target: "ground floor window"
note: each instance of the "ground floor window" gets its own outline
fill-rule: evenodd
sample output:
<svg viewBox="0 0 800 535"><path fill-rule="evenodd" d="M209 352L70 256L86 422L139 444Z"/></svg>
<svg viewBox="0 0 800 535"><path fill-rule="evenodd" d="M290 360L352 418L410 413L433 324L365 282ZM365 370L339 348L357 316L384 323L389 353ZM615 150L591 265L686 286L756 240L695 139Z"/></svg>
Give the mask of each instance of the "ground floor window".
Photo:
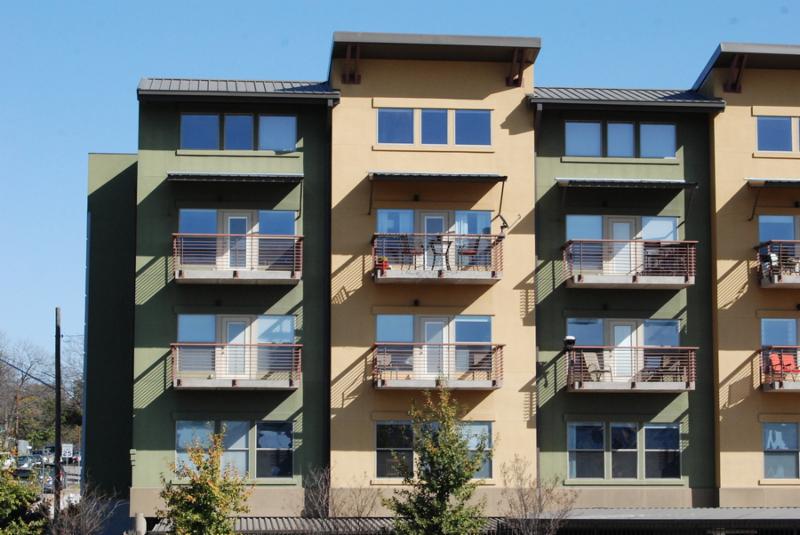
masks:
<svg viewBox="0 0 800 535"><path fill-rule="evenodd" d="M800 446L798 440L798 423L764 423L762 428L764 455L764 477L771 479L796 479L800 477Z"/></svg>
<svg viewBox="0 0 800 535"><path fill-rule="evenodd" d="M261 478L284 477L291 477L293 473L293 431L291 422L259 422L257 426L256 467L256 477Z"/></svg>
<svg viewBox="0 0 800 535"><path fill-rule="evenodd" d="M605 426L601 423L571 423L568 427L568 444L569 478L604 478L604 434Z"/></svg>
<svg viewBox="0 0 800 535"><path fill-rule="evenodd" d="M645 438L645 477L659 479L680 477L680 445L679 428L677 424L646 424L644 428Z"/></svg>

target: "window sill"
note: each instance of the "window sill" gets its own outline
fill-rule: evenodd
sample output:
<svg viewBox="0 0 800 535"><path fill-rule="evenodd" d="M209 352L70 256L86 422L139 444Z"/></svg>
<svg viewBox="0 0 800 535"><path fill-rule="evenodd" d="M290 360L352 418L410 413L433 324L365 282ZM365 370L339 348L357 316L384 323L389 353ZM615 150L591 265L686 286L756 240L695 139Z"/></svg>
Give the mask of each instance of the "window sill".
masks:
<svg viewBox="0 0 800 535"><path fill-rule="evenodd" d="M280 152L265 150L204 150L182 149L177 149L174 153L178 156L201 156L205 157L209 156L220 157L261 157L284 158L300 158L301 152Z"/></svg>
<svg viewBox="0 0 800 535"><path fill-rule="evenodd" d="M371 147L373 151L418 152L456 153L493 153L496 151L490 146L479 146L465 145L461 146L455 145L430 145L398 144L375 144Z"/></svg>
<svg viewBox="0 0 800 535"><path fill-rule="evenodd" d="M676 158L638 158L634 157L630 158L606 157L594 157L572 156L561 156L561 163L595 163L618 164L641 164L670 165L679 165L680 161Z"/></svg>
<svg viewBox="0 0 800 535"><path fill-rule="evenodd" d="M687 482L682 478L680 479L649 479L645 480L639 479L584 479L568 479L564 481L563 486L612 486L616 487L633 486L686 486Z"/></svg>
<svg viewBox="0 0 800 535"><path fill-rule="evenodd" d="M800 486L800 479L776 479L760 479L757 483L761 486Z"/></svg>
<svg viewBox="0 0 800 535"><path fill-rule="evenodd" d="M401 478L375 478L370 480L370 486L404 486L403 479ZM494 486L498 485L497 480L493 479L473 479L472 481L476 483L479 486Z"/></svg>
<svg viewBox="0 0 800 535"><path fill-rule="evenodd" d="M757 151L753 152L753 158L781 159L800 159L800 152L788 151Z"/></svg>

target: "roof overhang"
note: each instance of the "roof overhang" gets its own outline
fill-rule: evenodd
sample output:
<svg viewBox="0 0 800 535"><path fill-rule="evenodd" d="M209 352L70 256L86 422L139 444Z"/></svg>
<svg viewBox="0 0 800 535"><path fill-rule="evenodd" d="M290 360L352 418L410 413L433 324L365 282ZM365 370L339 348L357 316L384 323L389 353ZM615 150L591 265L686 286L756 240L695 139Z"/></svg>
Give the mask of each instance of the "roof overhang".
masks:
<svg viewBox="0 0 800 535"><path fill-rule="evenodd" d="M303 174L299 173L236 173L214 172L167 172L167 181L179 183L184 182L213 182L236 183L300 183L303 179Z"/></svg>
<svg viewBox="0 0 800 535"><path fill-rule="evenodd" d="M688 182L684 180L674 179L642 179L620 178L586 178L564 177L558 177L554 179L560 187L567 187L572 188L576 187L595 188L646 188L669 189L684 189L695 188L699 185L695 182Z"/></svg>
<svg viewBox="0 0 800 535"><path fill-rule="evenodd" d="M340 94L323 82L294 82L259 80L223 80L142 78L137 89L137 97L139 101L186 102L215 102L220 100L246 102L262 102L323 103L331 100L338 101Z"/></svg>
<svg viewBox="0 0 800 535"><path fill-rule="evenodd" d="M725 109L725 101L695 102L663 102L627 101L599 100L594 101L580 100L541 98L529 93L528 100L533 105L540 105L544 108L551 109L596 110L604 111L608 110L629 111L654 111L687 112L715 113Z"/></svg>
<svg viewBox="0 0 800 535"><path fill-rule="evenodd" d="M713 69L718 68L730 68L736 60L737 56L746 56L746 68L751 69L800 69L800 45L765 44L722 42L717 48L701 72L693 86L694 91L699 89L703 84Z"/></svg>
<svg viewBox="0 0 800 535"><path fill-rule="evenodd" d="M749 177L744 179L751 188L771 187L800 187L800 178L755 178Z"/></svg>
<svg viewBox="0 0 800 535"><path fill-rule="evenodd" d="M490 183L505 182L508 176L497 174L457 173L421 172L395 171L371 171L368 175L369 180L373 182L460 182L483 183Z"/></svg>

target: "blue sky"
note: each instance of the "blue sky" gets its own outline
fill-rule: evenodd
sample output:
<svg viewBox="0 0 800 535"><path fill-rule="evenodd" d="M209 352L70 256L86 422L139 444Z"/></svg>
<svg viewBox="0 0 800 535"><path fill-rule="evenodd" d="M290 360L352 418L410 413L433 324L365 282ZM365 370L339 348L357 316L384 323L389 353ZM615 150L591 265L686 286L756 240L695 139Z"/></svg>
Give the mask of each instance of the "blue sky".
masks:
<svg viewBox="0 0 800 535"><path fill-rule="evenodd" d="M13 339L26 339L49 348L52 344L53 306L62 305L65 333L83 332L87 152L132 152L136 150L137 120L136 84L141 76L164 76L289 79L324 79L333 30L540 36L544 46L537 62L536 81L542 85L684 88L690 86L720 41L799 43L800 4L789 1L697 0L573 1L405 0L401 2L363 1L218 1L140 0L135 1L4 2L0 28L0 227L3 231L0 266L0 329Z"/></svg>

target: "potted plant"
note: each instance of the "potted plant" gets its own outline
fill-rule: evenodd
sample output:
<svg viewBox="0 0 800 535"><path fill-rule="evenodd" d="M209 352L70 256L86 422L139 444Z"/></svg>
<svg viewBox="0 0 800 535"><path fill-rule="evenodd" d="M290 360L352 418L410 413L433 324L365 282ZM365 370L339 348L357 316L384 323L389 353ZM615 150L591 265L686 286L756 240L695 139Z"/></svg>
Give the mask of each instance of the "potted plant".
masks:
<svg viewBox="0 0 800 535"><path fill-rule="evenodd" d="M382 274L386 271L391 269L388 258L384 256L377 257L376 267Z"/></svg>

